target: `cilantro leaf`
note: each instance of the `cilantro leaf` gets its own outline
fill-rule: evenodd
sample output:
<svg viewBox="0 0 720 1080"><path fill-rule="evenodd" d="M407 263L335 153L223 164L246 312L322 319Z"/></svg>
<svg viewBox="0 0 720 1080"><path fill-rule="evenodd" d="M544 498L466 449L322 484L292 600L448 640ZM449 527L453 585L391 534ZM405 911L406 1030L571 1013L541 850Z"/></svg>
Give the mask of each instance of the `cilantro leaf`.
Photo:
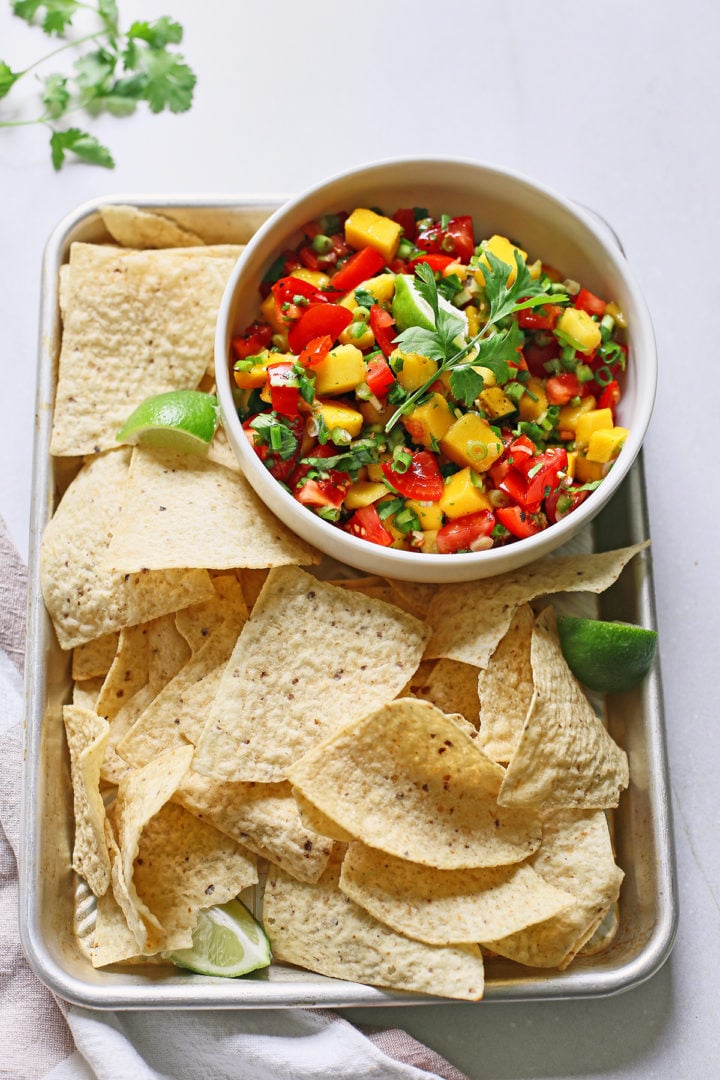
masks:
<svg viewBox="0 0 720 1080"><path fill-rule="evenodd" d="M0 61L0 99L6 96L14 84L20 76L21 72L14 72L4 61Z"/></svg>
<svg viewBox="0 0 720 1080"><path fill-rule="evenodd" d="M81 5L78 0L13 0L13 10L15 14L29 23L33 25L36 13L43 8L45 13L42 19L41 25L44 32L49 35L55 34L60 37L71 23L74 16Z"/></svg>
<svg viewBox="0 0 720 1080"><path fill-rule="evenodd" d="M378 447L370 440L362 440L350 446L343 452L329 457L315 457L311 455L302 459L302 464L308 464L321 471L336 470L347 472L355 479L359 471L364 465L376 463L379 459Z"/></svg>
<svg viewBox="0 0 720 1080"><path fill-rule="evenodd" d="M298 447L298 440L294 433L279 419L271 414L264 413L255 417L250 423L250 427L257 433L258 441L262 444L269 446L271 450L275 451L282 460L292 457Z"/></svg>
<svg viewBox="0 0 720 1080"><path fill-rule="evenodd" d="M417 291L420 295L430 306L435 317L435 321L437 325L439 306L439 299L437 285L435 280L434 273L427 263L418 263L415 269L416 280L415 285Z"/></svg>
<svg viewBox="0 0 720 1080"><path fill-rule="evenodd" d="M186 111L191 106L196 77L180 55L171 53L165 49L151 46L141 47L133 38L122 55L126 70L138 71L132 84L133 92L147 101L152 112L160 112L166 108L175 113Z"/></svg>
<svg viewBox="0 0 720 1080"><path fill-rule="evenodd" d="M76 74L75 78L78 86L92 97L100 96L109 89L117 61L117 56L104 48L87 53L77 59L74 65Z"/></svg>
<svg viewBox="0 0 720 1080"><path fill-rule="evenodd" d="M62 131L54 131L50 140L52 163L57 172L63 165L66 152L71 152L84 161L91 164L95 164L108 168L114 168L114 161L108 149L104 146L93 136L76 128L72 128Z"/></svg>
<svg viewBox="0 0 720 1080"><path fill-rule="evenodd" d="M487 249L483 254L489 265L483 265L482 270L485 283L485 293L490 305L489 321L495 323L517 310L550 301L540 280L533 280L523 259L516 250L514 253L516 276L512 283L508 285L508 278L512 270L509 264L500 259ZM525 302L539 295L542 299Z"/></svg>
<svg viewBox="0 0 720 1080"><path fill-rule="evenodd" d="M514 320L507 329L499 331L477 342L478 354L473 363L489 368L495 376L497 384L501 385L509 379L511 374L509 363L517 358L517 349L523 344L523 334Z"/></svg>
<svg viewBox="0 0 720 1080"><path fill-rule="evenodd" d="M127 34L129 39L137 39L145 41L153 49L165 49L168 44L177 44L181 42L183 37L183 29L181 25L165 15L152 23L145 21L137 21L132 24Z"/></svg>
<svg viewBox="0 0 720 1080"><path fill-rule="evenodd" d="M67 87L67 79L63 76L56 73L45 78L42 99L45 109L45 116L50 119L56 119L63 115L67 108L70 98L70 93Z"/></svg>
<svg viewBox="0 0 720 1080"><path fill-rule="evenodd" d="M483 389L485 384L483 376L469 365L462 365L451 370L449 378L453 395L464 403L466 407L471 407Z"/></svg>
<svg viewBox="0 0 720 1080"><path fill-rule="evenodd" d="M419 327L409 327L397 336L394 341L403 351L411 353L418 353L431 359L439 361L445 360L446 354L445 338L441 339L437 331L429 330Z"/></svg>

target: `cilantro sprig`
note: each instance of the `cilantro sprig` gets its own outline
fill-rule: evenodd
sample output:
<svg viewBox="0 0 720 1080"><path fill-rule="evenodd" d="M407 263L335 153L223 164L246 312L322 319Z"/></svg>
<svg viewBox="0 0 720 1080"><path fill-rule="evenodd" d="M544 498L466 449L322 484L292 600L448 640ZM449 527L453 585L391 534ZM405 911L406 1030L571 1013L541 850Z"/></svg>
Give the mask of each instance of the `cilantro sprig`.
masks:
<svg viewBox="0 0 720 1080"><path fill-rule="evenodd" d="M416 265L416 289L432 310L434 328L409 327L394 340L403 351L419 353L438 362L438 369L424 384L405 398L386 425L387 432L421 400L435 381L446 372L450 374L450 385L454 396L467 407L471 406L484 386L483 375L475 369L479 367L489 368L499 386L511 377L510 362L515 359L523 338L515 319L503 326L498 325L518 312L551 302L560 304L565 298L547 292L547 284L532 278L522 257L515 251L515 280L509 283L512 267L487 250L482 268L488 315L482 327L469 341L464 337L465 323L461 315L440 305L438 286L433 272L427 264Z"/></svg>
<svg viewBox="0 0 720 1080"><path fill-rule="evenodd" d="M167 15L154 21L134 21L127 30L121 30L116 0L97 0L95 4L72 0L11 0L13 13L32 25L39 26L45 34L62 39L74 28L73 20L79 12L94 14L98 27L90 33L70 39L23 70L14 70L4 61L0 61L0 99L5 98L19 81L57 55L70 49L76 53L71 74L54 72L40 78L42 111L32 119L0 120L0 128L44 124L50 131L51 160L55 169L60 170L68 153L85 163L114 168L112 153L94 135L76 126L60 127L57 122L82 111L94 116L104 112L120 117L132 114L141 102L145 102L154 114L168 109L175 114L191 108L196 77L176 48L183 39L183 27Z"/></svg>

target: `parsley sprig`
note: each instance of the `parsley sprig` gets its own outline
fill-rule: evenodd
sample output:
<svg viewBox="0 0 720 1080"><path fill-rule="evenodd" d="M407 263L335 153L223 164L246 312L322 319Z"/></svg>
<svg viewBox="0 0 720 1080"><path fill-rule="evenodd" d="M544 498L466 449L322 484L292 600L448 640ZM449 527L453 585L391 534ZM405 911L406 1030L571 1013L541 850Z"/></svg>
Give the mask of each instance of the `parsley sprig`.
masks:
<svg viewBox="0 0 720 1080"><path fill-rule="evenodd" d="M403 351L419 353L438 362L438 369L428 380L405 399L388 421L385 431L390 431L404 415L408 414L440 376L449 371L452 393L467 407L471 406L484 386L483 375L475 369L482 366L492 371L499 386L511 377L510 362L515 359L524 338L515 319L502 327L497 324L520 311L546 304L562 302L565 298L549 294L541 280L533 280L522 257L515 251L516 276L514 282L509 283L512 268L489 251L485 251L488 265L482 266L488 311L487 318L478 333L468 341L464 336L465 322L461 314L440 305L438 286L433 272L427 264L421 263L416 266L416 289L429 305L433 315L434 328L409 327L394 340Z"/></svg>
<svg viewBox="0 0 720 1080"><path fill-rule="evenodd" d="M49 128L52 164L57 171L61 168L68 153L87 163L114 168L111 151L93 135L76 126L58 127L57 122L70 115L84 111L94 116L104 111L116 116L130 115L143 100L155 114L167 109L175 113L189 110L197 77L175 48L182 41L183 27L167 15L154 21L134 21L127 31L120 30L116 0L98 0L95 4L72 0L11 0L13 13L32 25L39 25L47 36L65 37L78 13L92 12L98 21L97 29L85 35L71 39L25 69L15 71L4 61L0 61L0 99L4 98L21 79L58 54L91 42L94 46L76 57L72 74L52 73L41 78L42 113L34 118L0 121L0 128L43 124Z"/></svg>

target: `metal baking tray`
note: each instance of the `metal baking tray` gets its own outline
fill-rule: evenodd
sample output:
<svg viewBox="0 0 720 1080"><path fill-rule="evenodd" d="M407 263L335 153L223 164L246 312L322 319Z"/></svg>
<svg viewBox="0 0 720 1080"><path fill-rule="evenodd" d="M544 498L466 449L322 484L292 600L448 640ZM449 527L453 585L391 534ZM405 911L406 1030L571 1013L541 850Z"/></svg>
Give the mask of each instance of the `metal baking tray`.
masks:
<svg viewBox="0 0 720 1080"><path fill-rule="evenodd" d="M49 239L43 262L30 557L29 633L26 666L26 750L20 859L20 930L25 951L36 974L60 997L78 1004L107 1009L188 1008L342 1007L436 1003L447 999L390 991L333 979L274 963L269 970L234 980L203 977L160 965L137 964L95 971L79 950L73 932L77 880L70 868L73 834L72 799L61 709L70 696L70 654L61 652L43 605L39 579L39 546L43 530L60 493L79 464L79 459L52 460L48 451L61 328L58 299L58 276L73 241L108 242L97 207L107 202L121 202L161 211L199 233L209 242L245 242L264 219L285 200L279 196L144 197L117 196L83 204L61 222ZM499 958L488 960L485 1001L521 1001L602 996L628 989L651 977L671 951L678 919L660 678L657 667L639 689L607 699L606 718L610 732L628 752L632 779L613 818L618 862L626 874L620 897L618 930L610 946L600 953L578 958L567 972L529 970ZM581 550L605 550L641 541L649 536L641 458L611 503L580 536ZM584 598L582 613L655 627L651 550L632 561L616 585L600 597Z"/></svg>

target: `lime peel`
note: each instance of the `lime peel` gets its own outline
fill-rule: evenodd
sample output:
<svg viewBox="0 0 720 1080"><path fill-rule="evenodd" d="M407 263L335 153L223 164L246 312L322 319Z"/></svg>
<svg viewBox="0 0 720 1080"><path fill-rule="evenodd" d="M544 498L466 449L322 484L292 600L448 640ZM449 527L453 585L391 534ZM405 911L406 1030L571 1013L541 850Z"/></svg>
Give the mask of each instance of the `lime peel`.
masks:
<svg viewBox="0 0 720 1080"><path fill-rule="evenodd" d="M628 623L603 621L566 616L558 616L557 628L564 657L573 674L589 689L604 693L622 692L631 689L646 677L653 663L657 645L657 632Z"/></svg>
<svg viewBox="0 0 720 1080"><path fill-rule="evenodd" d="M134 410L116 436L117 442L135 444L184 453L205 454L215 433L218 422L218 402L214 395L195 390L174 390L147 398Z"/></svg>
<svg viewBox="0 0 720 1080"><path fill-rule="evenodd" d="M240 976L269 965L271 961L270 944L263 928L241 901L234 899L222 905L217 905L200 911L197 925L193 931L191 947L162 953L163 958L172 961L175 965L200 974L233 978Z"/></svg>

